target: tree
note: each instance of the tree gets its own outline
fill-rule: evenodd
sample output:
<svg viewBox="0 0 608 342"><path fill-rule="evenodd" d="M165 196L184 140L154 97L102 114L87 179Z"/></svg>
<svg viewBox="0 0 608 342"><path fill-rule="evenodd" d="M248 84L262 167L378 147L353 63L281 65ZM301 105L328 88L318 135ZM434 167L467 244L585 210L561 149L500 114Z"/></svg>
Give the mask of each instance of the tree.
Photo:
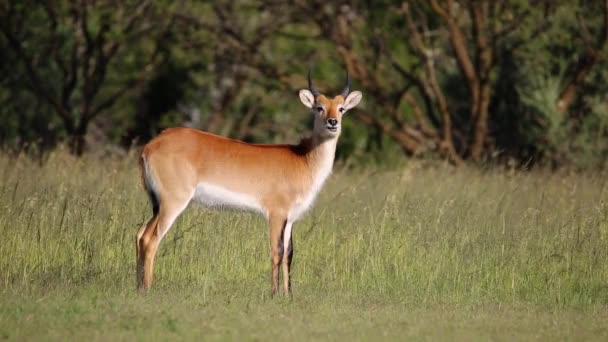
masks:
<svg viewBox="0 0 608 342"><path fill-rule="evenodd" d="M375 102L374 113L359 111L358 119L377 128L397 142L406 154L417 155L431 148L438 149L440 153L456 164L466 157L479 162L486 151L489 113L495 71L503 51L508 47L514 49L524 41L514 44L510 41L512 34L523 26L534 27L528 38L532 39L543 31L547 24L547 17L554 5L549 1L535 1L529 4L507 1L460 1L450 0L443 2L433 1L385 1L381 7L372 6L365 1L357 2L354 8L345 3L333 5L306 2L302 7L319 27L322 36L335 44L349 71L363 86ZM468 102L454 96L458 90L445 88L452 79L459 79L466 88ZM461 114L461 107L467 107L466 115Z"/></svg>
<svg viewBox="0 0 608 342"><path fill-rule="evenodd" d="M1 5L0 30L4 39L4 46L9 49L12 58L22 65L25 71L24 88L48 104L60 119L69 138L70 151L79 156L85 149L85 136L91 121L109 109L135 86L143 81L155 68L163 34L171 28L173 22L171 18L165 19L155 13L156 9L151 0L140 2L136 5L118 1L101 0L95 1L21 2L5 2ZM134 45L140 46L141 50L133 49Z"/></svg>
<svg viewBox="0 0 608 342"><path fill-rule="evenodd" d="M0 141L35 142L47 147L66 139L73 153L80 154L93 138L128 145L149 139L165 127L183 124L248 141L286 141L306 126L309 116L289 114L301 111L295 91L306 84L305 74L312 66L318 85L330 93L343 82L345 68L356 87L365 92L364 103L345 124L342 150L360 160L387 160L401 154L419 157L437 154L455 164L500 157L527 160L549 159L568 164L577 155L601 156L608 153L600 138L605 136L605 68L608 31L608 1L496 0L391 0L319 1L258 0L199 2L191 1L119 2L114 0L29 2L0 2L0 121Z"/></svg>

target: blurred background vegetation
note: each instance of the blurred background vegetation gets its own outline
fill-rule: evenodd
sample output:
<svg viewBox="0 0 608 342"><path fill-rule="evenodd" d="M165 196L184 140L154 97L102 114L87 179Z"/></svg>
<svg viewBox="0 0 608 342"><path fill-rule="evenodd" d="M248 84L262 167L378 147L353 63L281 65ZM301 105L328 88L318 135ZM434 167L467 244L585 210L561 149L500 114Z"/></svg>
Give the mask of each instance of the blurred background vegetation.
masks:
<svg viewBox="0 0 608 342"><path fill-rule="evenodd" d="M0 142L7 151L34 150L43 158L46 151L64 144L76 156L92 149L125 148L144 143L168 126L186 125L251 142L295 142L310 127L311 117L299 102L296 91L306 86L306 71L312 66L314 78L321 91L332 95L342 88L346 69L352 77L353 87L364 92L363 104L345 117L338 158L361 164L398 162L408 157L443 159L455 163L488 161L526 166L542 164L554 167L603 168L608 150L608 91L606 60L608 29L608 0L468 0L394 1L389 0L317 1L248 0L230 1L116 1L108 0L58 1L1 0L0 7Z"/></svg>

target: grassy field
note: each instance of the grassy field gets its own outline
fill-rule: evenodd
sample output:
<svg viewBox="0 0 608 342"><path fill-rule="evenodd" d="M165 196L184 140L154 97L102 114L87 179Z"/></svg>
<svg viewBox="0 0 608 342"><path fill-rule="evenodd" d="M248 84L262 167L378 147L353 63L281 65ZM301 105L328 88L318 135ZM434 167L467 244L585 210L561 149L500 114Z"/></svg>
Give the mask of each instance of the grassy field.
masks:
<svg viewBox="0 0 608 342"><path fill-rule="evenodd" d="M134 234L151 213L139 180L134 155L121 158L90 155L78 160L56 151L41 165L23 157L13 158L0 154L0 340L47 340L213 339L370 340L374 339L455 340L608 340L608 198L605 173L572 174L538 171L525 173L409 164L397 170L335 171L312 211L294 227L293 299L271 298L267 228L263 219L252 214L210 211L192 206L176 223L163 242L158 255L153 290L145 297L135 292Z"/></svg>

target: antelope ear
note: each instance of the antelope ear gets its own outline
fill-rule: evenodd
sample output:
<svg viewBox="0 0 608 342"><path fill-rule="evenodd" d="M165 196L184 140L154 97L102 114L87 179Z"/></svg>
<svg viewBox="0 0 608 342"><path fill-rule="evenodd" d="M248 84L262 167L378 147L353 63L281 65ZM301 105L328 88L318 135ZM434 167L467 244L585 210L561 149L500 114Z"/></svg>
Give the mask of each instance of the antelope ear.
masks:
<svg viewBox="0 0 608 342"><path fill-rule="evenodd" d="M315 98L311 91L307 89L304 89L300 90L299 95L301 101L307 108L311 109L313 106L315 102Z"/></svg>
<svg viewBox="0 0 608 342"><path fill-rule="evenodd" d="M343 107L346 111L358 105L362 98L362 93L359 91L354 91L348 95L345 99L344 102Z"/></svg>

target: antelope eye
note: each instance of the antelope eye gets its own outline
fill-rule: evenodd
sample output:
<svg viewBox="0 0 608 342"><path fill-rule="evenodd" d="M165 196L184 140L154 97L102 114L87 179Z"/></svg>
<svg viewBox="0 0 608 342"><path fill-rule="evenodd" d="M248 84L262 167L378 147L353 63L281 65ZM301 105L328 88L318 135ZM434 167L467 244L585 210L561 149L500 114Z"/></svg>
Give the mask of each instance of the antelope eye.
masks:
<svg viewBox="0 0 608 342"><path fill-rule="evenodd" d="M340 108L339 109L340 113L342 113L346 110L342 107Z"/></svg>
<svg viewBox="0 0 608 342"><path fill-rule="evenodd" d="M319 106L315 109L319 112L322 112L323 111L323 107Z"/></svg>

